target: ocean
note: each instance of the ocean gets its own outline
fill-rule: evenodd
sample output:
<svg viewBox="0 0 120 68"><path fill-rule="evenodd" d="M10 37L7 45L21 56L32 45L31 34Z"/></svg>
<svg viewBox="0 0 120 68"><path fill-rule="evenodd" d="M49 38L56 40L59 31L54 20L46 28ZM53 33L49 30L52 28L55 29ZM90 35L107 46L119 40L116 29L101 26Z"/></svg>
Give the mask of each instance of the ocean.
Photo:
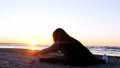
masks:
<svg viewBox="0 0 120 68"><path fill-rule="evenodd" d="M112 56L116 56L120 57L120 46L86 46L93 54L102 55L107 54L105 55ZM33 46L22 44L0 44L0 48L18 48L29 49L33 49L40 50L48 47L51 45L38 45L33 47Z"/></svg>

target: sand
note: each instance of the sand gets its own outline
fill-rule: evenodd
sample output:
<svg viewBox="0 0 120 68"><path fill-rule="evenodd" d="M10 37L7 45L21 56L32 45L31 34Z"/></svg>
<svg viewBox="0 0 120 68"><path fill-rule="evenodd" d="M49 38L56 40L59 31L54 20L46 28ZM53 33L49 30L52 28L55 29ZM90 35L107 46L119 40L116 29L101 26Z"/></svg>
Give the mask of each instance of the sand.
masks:
<svg viewBox="0 0 120 68"><path fill-rule="evenodd" d="M58 63L52 64L53 63L38 62L31 64L32 58L33 60L32 51L31 50L25 49L5 49L1 48L0 51L0 68L120 68L120 57L118 57L108 56L109 60L109 63L105 64L99 64L91 66L79 67L81 66L74 66L66 65ZM52 56L56 54L54 54L50 54L47 56ZM101 56L97 56L100 57L101 59Z"/></svg>

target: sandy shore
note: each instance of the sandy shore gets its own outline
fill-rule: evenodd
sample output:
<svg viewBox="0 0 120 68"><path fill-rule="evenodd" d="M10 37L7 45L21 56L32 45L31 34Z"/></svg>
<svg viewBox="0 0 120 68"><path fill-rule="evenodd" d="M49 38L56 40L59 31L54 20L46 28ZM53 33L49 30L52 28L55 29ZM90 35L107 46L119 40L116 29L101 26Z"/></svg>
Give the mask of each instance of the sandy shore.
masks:
<svg viewBox="0 0 120 68"><path fill-rule="evenodd" d="M32 52L31 50L23 49L0 49L0 68L119 68L120 66L120 57L115 57L109 56L109 63L107 64L101 64L90 66L85 67L75 66L65 65L58 63L54 64L48 63L39 62L39 63L30 64L30 63L32 60L33 59ZM100 57L102 56L97 56ZM50 56L49 54L48 56Z"/></svg>

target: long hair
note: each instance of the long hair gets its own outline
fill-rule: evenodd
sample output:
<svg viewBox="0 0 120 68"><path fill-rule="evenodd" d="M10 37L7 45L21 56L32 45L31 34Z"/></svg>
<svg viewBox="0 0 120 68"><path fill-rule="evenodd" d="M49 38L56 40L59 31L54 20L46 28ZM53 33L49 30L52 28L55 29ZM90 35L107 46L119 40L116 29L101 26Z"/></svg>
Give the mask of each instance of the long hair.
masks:
<svg viewBox="0 0 120 68"><path fill-rule="evenodd" d="M65 41L69 40L70 36L61 28L57 28L53 33L53 38L55 43L57 40L61 41Z"/></svg>

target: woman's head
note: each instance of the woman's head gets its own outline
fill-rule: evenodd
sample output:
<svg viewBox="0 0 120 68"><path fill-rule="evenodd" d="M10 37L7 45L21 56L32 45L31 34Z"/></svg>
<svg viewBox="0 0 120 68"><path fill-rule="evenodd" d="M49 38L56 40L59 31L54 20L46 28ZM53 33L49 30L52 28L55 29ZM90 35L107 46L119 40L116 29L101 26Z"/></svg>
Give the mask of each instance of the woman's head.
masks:
<svg viewBox="0 0 120 68"><path fill-rule="evenodd" d="M55 42L58 40L65 41L66 39L69 35L61 28L57 28L53 33L53 38Z"/></svg>

